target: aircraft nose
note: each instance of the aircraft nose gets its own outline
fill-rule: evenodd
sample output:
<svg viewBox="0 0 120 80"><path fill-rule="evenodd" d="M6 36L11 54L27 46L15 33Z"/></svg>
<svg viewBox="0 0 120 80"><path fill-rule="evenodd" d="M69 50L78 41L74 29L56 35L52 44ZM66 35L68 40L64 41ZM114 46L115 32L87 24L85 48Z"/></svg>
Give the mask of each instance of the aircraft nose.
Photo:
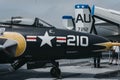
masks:
<svg viewBox="0 0 120 80"><path fill-rule="evenodd" d="M114 42L105 42L101 43L93 44L99 46L104 47L104 49L96 50L97 51L105 51L109 50L114 46L120 46L120 43L116 42L118 43Z"/></svg>
<svg viewBox="0 0 120 80"><path fill-rule="evenodd" d="M100 36L94 35L93 34L90 40L92 44L91 43L91 48L93 52L102 52L110 50L113 46L120 46L120 43L116 42L112 42L106 38Z"/></svg>

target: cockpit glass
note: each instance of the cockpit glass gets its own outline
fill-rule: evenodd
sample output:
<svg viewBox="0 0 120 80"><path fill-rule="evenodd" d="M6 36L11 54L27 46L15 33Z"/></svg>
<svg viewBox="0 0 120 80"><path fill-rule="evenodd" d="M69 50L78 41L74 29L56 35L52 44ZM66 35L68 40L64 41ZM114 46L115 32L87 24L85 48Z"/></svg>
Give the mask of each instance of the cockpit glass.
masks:
<svg viewBox="0 0 120 80"><path fill-rule="evenodd" d="M39 18L30 19L26 18L19 17L15 18L17 17L9 19L4 20L3 19L1 23L0 21L0 24L8 26L6 25L10 26L8 25L17 26L29 26L42 27L55 27L45 21Z"/></svg>

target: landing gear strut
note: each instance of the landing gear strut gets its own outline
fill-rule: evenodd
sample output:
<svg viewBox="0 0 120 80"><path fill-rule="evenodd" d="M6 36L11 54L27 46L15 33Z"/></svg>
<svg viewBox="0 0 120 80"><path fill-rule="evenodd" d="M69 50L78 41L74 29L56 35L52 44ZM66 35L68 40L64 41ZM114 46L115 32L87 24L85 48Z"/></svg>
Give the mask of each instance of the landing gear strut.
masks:
<svg viewBox="0 0 120 80"><path fill-rule="evenodd" d="M26 63L27 62L23 59L19 60L18 59L15 63L11 64L12 67L8 70L13 71L14 71L18 69Z"/></svg>
<svg viewBox="0 0 120 80"><path fill-rule="evenodd" d="M52 63L53 65L52 69L50 71L51 76L57 78L61 78L61 70L59 68L59 63L57 62Z"/></svg>

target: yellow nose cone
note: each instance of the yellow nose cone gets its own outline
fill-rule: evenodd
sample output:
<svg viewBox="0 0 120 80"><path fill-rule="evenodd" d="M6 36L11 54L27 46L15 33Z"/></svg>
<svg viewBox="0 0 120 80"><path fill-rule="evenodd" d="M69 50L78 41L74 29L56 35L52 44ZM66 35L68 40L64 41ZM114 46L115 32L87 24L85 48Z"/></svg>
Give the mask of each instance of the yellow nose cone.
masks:
<svg viewBox="0 0 120 80"><path fill-rule="evenodd" d="M110 49L114 46L120 46L120 43L114 42L106 42L102 43L99 43L94 45L105 46L105 49L99 50L96 51L106 51Z"/></svg>

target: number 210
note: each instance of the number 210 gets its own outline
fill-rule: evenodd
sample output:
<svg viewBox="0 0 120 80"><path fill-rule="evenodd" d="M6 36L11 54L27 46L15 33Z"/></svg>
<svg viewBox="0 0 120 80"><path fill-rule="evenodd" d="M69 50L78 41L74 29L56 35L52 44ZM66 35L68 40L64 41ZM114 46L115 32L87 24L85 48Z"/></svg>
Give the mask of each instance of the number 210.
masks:
<svg viewBox="0 0 120 80"><path fill-rule="evenodd" d="M89 40L88 42L88 37L86 36L77 36L79 35L76 36L72 35L68 35L67 38L68 38L67 41L67 45L70 46L84 46L84 47L88 46Z"/></svg>

